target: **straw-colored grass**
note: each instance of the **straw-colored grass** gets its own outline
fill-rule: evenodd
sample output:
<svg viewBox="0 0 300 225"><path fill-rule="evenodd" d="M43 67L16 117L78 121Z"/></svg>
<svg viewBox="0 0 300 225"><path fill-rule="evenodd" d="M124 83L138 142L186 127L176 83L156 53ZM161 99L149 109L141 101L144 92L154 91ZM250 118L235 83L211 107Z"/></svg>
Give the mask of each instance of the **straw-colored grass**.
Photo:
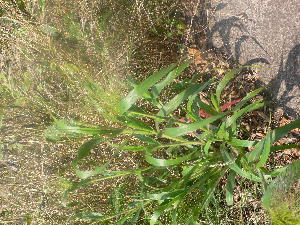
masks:
<svg viewBox="0 0 300 225"><path fill-rule="evenodd" d="M45 142L44 130L56 118L72 119L99 124L111 123L118 110L115 103L125 96L130 84L124 81L129 77L136 80L140 80L149 75L150 72L174 61L179 55L177 46L171 42L178 39L178 34L171 35L173 31L177 33L176 20L181 21L180 5L169 0L159 4L155 2L110 0L100 1L42 1L24 1L25 8L10 1L1 1L0 6L0 36L1 58L0 62L1 130L0 138L1 154L1 175L2 179L1 192L0 223L26 223L62 224L75 224L70 211L61 205L61 189L66 184L61 176L63 168L73 159L79 143L67 140L59 144ZM115 168L125 168L129 165L139 165L138 156L128 156L120 154L115 156ZM112 149L103 145L100 152L94 154L94 161L98 163L111 159ZM84 192L88 200L98 198L98 202L105 202L108 197L107 192L99 191ZM87 200L86 207L96 206L105 209L106 205ZM107 184L106 189L114 188ZM164 34L170 32L169 38Z"/></svg>

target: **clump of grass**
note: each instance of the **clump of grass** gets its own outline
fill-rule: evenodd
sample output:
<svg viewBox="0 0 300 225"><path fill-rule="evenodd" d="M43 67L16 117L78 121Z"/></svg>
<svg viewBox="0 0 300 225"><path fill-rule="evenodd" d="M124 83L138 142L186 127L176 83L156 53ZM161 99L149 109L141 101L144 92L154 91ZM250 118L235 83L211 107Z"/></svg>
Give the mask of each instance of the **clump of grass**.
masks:
<svg viewBox="0 0 300 225"><path fill-rule="evenodd" d="M171 86L176 78L189 66L189 62L184 62L179 65L172 65L161 70L135 86L120 103L120 114L117 118L119 124L118 128L106 126L102 127L85 124L66 124L62 130L90 136L90 139L79 148L77 157L71 164L80 180L76 182L65 192L64 199L67 205L68 196L74 191L94 183L119 177L136 176L142 188L132 197L128 197L129 201L122 204L122 210L106 215L79 210L76 214L78 218L95 222L113 221L118 224L147 222L153 225L159 223L170 223L197 224L201 222L199 218L209 205L219 184L225 180L226 202L229 206L234 204L233 196L237 175L247 180L260 183L264 189L273 177L281 173L285 168L269 171L265 167L271 152L296 146L294 145L271 146L278 140L283 137L291 130L300 127L300 119L287 125L268 132L265 138L260 141L254 141L241 139L240 122L244 114L254 111L266 105L262 100L251 102L250 100L265 88L259 88L249 93L240 100L222 104L226 100L221 98L223 91L227 85L242 69L234 69L230 71L218 82L214 78L202 83L197 82L202 74L197 74L189 81L189 85L170 98L162 98L163 91ZM145 165L137 169L123 171L119 170L109 170L106 165L90 170L82 170L79 162L83 161L101 142L110 146L118 152L139 152L144 155ZM203 100L199 98L199 92L203 91L211 87L209 99ZM117 142L113 140L121 137L126 137ZM179 118L183 115L187 117L186 121ZM181 108L181 114L176 110Z"/></svg>
<svg viewBox="0 0 300 225"><path fill-rule="evenodd" d="M300 224L299 209L299 203L298 206L294 199L288 198L286 202L278 202L279 205L270 210L270 216L272 223L272 224L281 225L298 225ZM298 194L299 196L299 192L294 194Z"/></svg>
<svg viewBox="0 0 300 225"><path fill-rule="evenodd" d="M298 160L291 164L287 167L285 172L279 175L276 179L272 181L267 190L263 198L263 202L266 209L268 210L272 224L280 225L283 224L300 224L300 191L299 187L300 177L300 161Z"/></svg>

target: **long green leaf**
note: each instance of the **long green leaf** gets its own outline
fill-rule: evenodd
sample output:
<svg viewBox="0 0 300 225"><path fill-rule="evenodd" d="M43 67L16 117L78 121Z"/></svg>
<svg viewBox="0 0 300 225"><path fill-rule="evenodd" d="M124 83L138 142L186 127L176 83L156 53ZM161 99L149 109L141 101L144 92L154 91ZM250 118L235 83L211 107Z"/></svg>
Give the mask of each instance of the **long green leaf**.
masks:
<svg viewBox="0 0 300 225"><path fill-rule="evenodd" d="M241 147L250 147L254 146L259 142L255 141L243 140L235 138L230 138L227 142L231 144L232 146Z"/></svg>
<svg viewBox="0 0 300 225"><path fill-rule="evenodd" d="M130 117L126 117L123 121L125 122L126 126L131 128L136 129L148 131L153 131L153 128L151 126L144 122L140 120Z"/></svg>
<svg viewBox="0 0 300 225"><path fill-rule="evenodd" d="M164 200L168 199L172 199L179 195L180 195L186 192L186 190L180 189L177 190L169 192L164 192L149 194L147 194L145 199L148 200L164 201Z"/></svg>
<svg viewBox="0 0 300 225"><path fill-rule="evenodd" d="M300 145L294 144L288 144L286 145L282 145L272 146L271 148L271 152L275 152L276 151L290 149L295 148L299 148L300 150Z"/></svg>
<svg viewBox="0 0 300 225"><path fill-rule="evenodd" d="M255 146L254 150L251 150L253 151L247 153L246 156L247 161L251 163L256 162L256 164L259 160L263 147L264 143L264 139L263 139L256 145Z"/></svg>
<svg viewBox="0 0 300 225"><path fill-rule="evenodd" d="M160 159L152 157L150 154L146 154L145 156L145 160L150 164L159 167L165 167L177 165L182 164L180 163L190 160L194 155L195 157L195 153L190 153L190 154L180 157L173 159Z"/></svg>
<svg viewBox="0 0 300 225"><path fill-rule="evenodd" d="M271 142L273 143L285 136L287 133L294 129L299 128L300 128L300 119L299 119L297 120L296 120L282 127L276 128L276 129L272 131L271 138Z"/></svg>
<svg viewBox="0 0 300 225"><path fill-rule="evenodd" d="M123 131L122 129L122 134L134 134L149 135L155 135L157 134L156 131L145 130L133 129L124 129Z"/></svg>
<svg viewBox="0 0 300 225"><path fill-rule="evenodd" d="M233 205L233 195L235 183L235 179L236 173L235 171L230 171L230 172L227 178L226 191L226 199L227 205Z"/></svg>
<svg viewBox="0 0 300 225"><path fill-rule="evenodd" d="M195 95L190 96L187 104L187 114L188 118L193 119L191 120L195 121L199 120L199 111L197 109L196 105L195 100L197 96L197 94L193 94Z"/></svg>
<svg viewBox="0 0 300 225"><path fill-rule="evenodd" d="M204 147L204 149L203 149L205 154L208 155L209 151L210 148L212 143L214 142L211 141L207 141Z"/></svg>
<svg viewBox="0 0 300 225"><path fill-rule="evenodd" d="M247 172L241 169L235 162L231 157L224 147L222 147L221 150L222 155L225 161L226 162L227 162L229 167L241 176L254 181L261 182L261 178L255 175L250 172Z"/></svg>
<svg viewBox="0 0 300 225"><path fill-rule="evenodd" d="M176 109L177 109L180 104L181 104L190 96L200 92L205 88L211 83L212 83L212 80L211 80L201 84L195 84L183 91L177 95L166 104L162 107L162 109L156 114L159 116L166 116L168 115Z"/></svg>
<svg viewBox="0 0 300 225"><path fill-rule="evenodd" d="M84 171L77 169L75 169L75 172L78 177L82 179L86 179L92 176L97 175L104 175L108 172L106 172L107 164L104 165L100 167L97 167L93 170Z"/></svg>
<svg viewBox="0 0 300 225"><path fill-rule="evenodd" d="M122 196L124 193L124 184L115 188L114 189L111 195L110 194L110 198L113 208L113 213L115 214L119 214L121 211L121 206L123 202L122 201Z"/></svg>
<svg viewBox="0 0 300 225"><path fill-rule="evenodd" d="M154 146L143 146L137 145L133 146L129 145L124 145L126 146L122 146L116 147L117 149L125 151L137 152L144 151L149 151L154 148L156 147L156 145Z"/></svg>
<svg viewBox="0 0 300 225"><path fill-rule="evenodd" d="M143 117L147 117L152 119L162 121L167 121L165 122L172 120L171 118L167 117L159 116L148 113L133 111L129 111L128 114L131 115Z"/></svg>
<svg viewBox="0 0 300 225"><path fill-rule="evenodd" d="M154 98L158 97L162 90L168 85L173 82L175 78L181 74L190 64L190 61L186 61L188 62L184 62L181 64L176 68L169 73L165 79L153 86L152 91L152 92Z"/></svg>
<svg viewBox="0 0 300 225"><path fill-rule="evenodd" d="M72 123L71 121L70 123L64 120L56 120L54 124L55 128L59 131L60 131L71 134L71 133L76 134L82 134L95 135L99 134L110 135L114 135L119 133L122 132L122 129L106 127L104 126L96 126L87 124L83 124L76 122Z"/></svg>
<svg viewBox="0 0 300 225"><path fill-rule="evenodd" d="M149 91L147 90L152 87L154 85L161 79L175 68L176 68L176 64L171 65L171 66L164 68L158 72L156 72L144 81L138 85L121 101L120 105L120 109L121 113L123 113L127 111L139 98L142 98L145 93Z"/></svg>
<svg viewBox="0 0 300 225"><path fill-rule="evenodd" d="M276 128L275 130L271 131L270 138L270 143L272 144L274 143L286 135L287 133L296 128L300 128L300 120L296 120L282 127ZM261 154L261 151L263 147L264 142L266 137L263 139L256 145L254 150L246 154L246 159L247 157L248 162L258 162L259 158ZM272 150L272 147L271 148Z"/></svg>
<svg viewBox="0 0 300 225"><path fill-rule="evenodd" d="M220 139L227 140L229 139L231 135L230 134L226 128L226 120L223 122L222 122L218 129L217 134L217 135Z"/></svg>
<svg viewBox="0 0 300 225"><path fill-rule="evenodd" d="M258 94L267 87L265 86L262 87L257 89L249 93L238 103L236 105L233 109L232 111L235 112L244 106L247 102Z"/></svg>
<svg viewBox="0 0 300 225"><path fill-rule="evenodd" d="M100 181L113 179L119 177L135 174L136 175L140 174L140 173L148 170L152 168L151 167L140 169L128 171L107 171L104 173L108 175L98 178L90 179L85 179L78 182L73 182L72 186L69 188L64 192L62 201L65 206L68 200L68 195L72 192L76 190L80 189L89 185L96 182Z"/></svg>
<svg viewBox="0 0 300 225"><path fill-rule="evenodd" d="M81 160L85 157L89 155L91 150L95 147L102 142L103 142L103 139L101 138L95 138L86 142L82 145L80 147L77 153L77 155L76 159L72 162L72 166L74 166Z"/></svg>
<svg viewBox="0 0 300 225"><path fill-rule="evenodd" d="M245 107L238 111L234 112L234 114L228 119L226 124L227 126L228 127L229 127L236 122L236 120L244 114L248 112L251 112L264 106L265 106L266 103L260 101L256 101L258 102L255 102Z"/></svg>
<svg viewBox="0 0 300 225"><path fill-rule="evenodd" d="M271 134L269 131L265 139L264 140L262 147L262 151L261 154L260 159L256 166L258 168L263 167L266 163L268 159L270 153L271 147Z"/></svg>
<svg viewBox="0 0 300 225"><path fill-rule="evenodd" d="M196 102L199 108L204 110L207 113L211 115L215 115L218 114L215 109L211 106L207 104L200 100L199 95L196 99Z"/></svg>
<svg viewBox="0 0 300 225"><path fill-rule="evenodd" d="M217 100L213 92L211 92L210 97L211 102L217 112L218 112L222 111L220 109L220 104Z"/></svg>
<svg viewBox="0 0 300 225"><path fill-rule="evenodd" d="M282 173L285 172L288 166L289 165L276 169L272 170L274 171L269 171L268 169L264 168L259 168L263 173L264 178L267 179L274 177L276 177Z"/></svg>
<svg viewBox="0 0 300 225"><path fill-rule="evenodd" d="M164 132L165 135L173 137L176 137L184 135L190 133L199 129L201 129L205 128L208 124L212 123L217 120L223 117L228 114L228 112L224 112L214 116L210 117L201 121L192 123L191 124L183 125L180 126L175 128L166 128Z"/></svg>
<svg viewBox="0 0 300 225"><path fill-rule="evenodd" d="M216 89L216 100L218 105L220 105L221 101L221 93L231 79L235 77L234 76L242 70L243 69L234 69L230 71L223 77L223 78L218 85Z"/></svg>
<svg viewBox="0 0 300 225"><path fill-rule="evenodd" d="M151 145L158 146L160 145L160 143L154 139L147 136L142 135L138 134L133 134L133 136L146 143Z"/></svg>

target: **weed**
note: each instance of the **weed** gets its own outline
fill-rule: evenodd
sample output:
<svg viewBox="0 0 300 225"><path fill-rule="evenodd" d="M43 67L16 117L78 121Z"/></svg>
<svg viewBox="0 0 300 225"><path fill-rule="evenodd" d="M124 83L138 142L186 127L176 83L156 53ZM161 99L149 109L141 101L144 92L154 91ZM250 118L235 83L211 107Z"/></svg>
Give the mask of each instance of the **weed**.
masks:
<svg viewBox="0 0 300 225"><path fill-rule="evenodd" d="M101 181L130 176L136 176L140 183L139 193L135 195L115 213L108 215L81 211L75 215L84 220L90 220L94 223L113 221L117 224L149 222L153 224L169 223L200 224L199 217L210 204L217 188L222 180L226 179L226 201L228 205L234 205L233 194L237 175L247 180L260 183L265 190L271 179L287 169L286 167L270 171L265 168L270 153L277 150L295 147L295 145L272 146L274 143L283 137L291 130L300 127L300 119L287 125L268 132L261 141L253 141L240 139L240 121L243 116L266 105L262 100L251 102L250 100L265 88L259 88L249 93L241 99L231 104L228 111L224 111L222 104L226 100L221 98L223 90L227 85L242 69L233 69L226 74L223 79L217 82L214 77L200 84L198 80L202 74L195 75L189 82L188 87L166 101L162 102L164 92L183 71L189 66L189 62L184 62L178 66L174 64L155 73L134 87L120 103L120 114L118 118L119 128L107 126L102 127L85 124L70 124L64 123L59 129L65 132L91 137L79 149L76 159L71 164L80 180L74 183L64 194L64 200L66 204L69 195L76 190ZM104 165L93 170L80 170L81 162L101 143L105 143L118 151L139 152L143 154L146 162L145 166L138 169L122 171L110 170ZM210 98L205 100L200 100L199 93L210 88ZM184 122L179 118L183 114L188 118L188 122ZM206 116L202 117L201 109L205 111ZM181 114L176 110L181 108Z"/></svg>

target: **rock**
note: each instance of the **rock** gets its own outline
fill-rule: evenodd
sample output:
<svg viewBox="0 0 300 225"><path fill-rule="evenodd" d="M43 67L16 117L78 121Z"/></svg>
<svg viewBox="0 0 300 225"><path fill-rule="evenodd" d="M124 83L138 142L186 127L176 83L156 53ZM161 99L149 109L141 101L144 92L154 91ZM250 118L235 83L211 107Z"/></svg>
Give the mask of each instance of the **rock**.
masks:
<svg viewBox="0 0 300 225"><path fill-rule="evenodd" d="M267 67L262 69L257 69L258 78L262 83L269 84L268 90L274 100L276 100L277 105L283 107L286 114L290 117L295 119L300 117L300 0L253 0L249 1L241 0L211 0L208 11L209 36L209 40L217 50L223 51L227 56L229 60L245 65L263 65Z"/></svg>

